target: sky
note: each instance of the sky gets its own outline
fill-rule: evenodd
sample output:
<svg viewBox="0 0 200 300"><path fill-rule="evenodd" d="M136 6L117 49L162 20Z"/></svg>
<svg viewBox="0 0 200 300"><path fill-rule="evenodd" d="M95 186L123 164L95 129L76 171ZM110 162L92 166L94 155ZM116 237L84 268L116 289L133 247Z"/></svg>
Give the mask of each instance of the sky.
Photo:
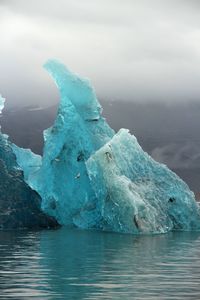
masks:
<svg viewBox="0 0 200 300"><path fill-rule="evenodd" d="M58 92L51 79L42 66L50 58L57 58L67 65L70 69L82 76L90 78L100 99L113 101L152 102L157 101L164 103L200 101L200 1L196 0L100 0L36 0L32 1L22 0L0 0L0 35L1 39L0 52L0 92L7 100L7 105L24 105L37 104L49 106L58 101Z"/></svg>
<svg viewBox="0 0 200 300"><path fill-rule="evenodd" d="M56 58L63 62L72 71L90 79L96 90L97 95L105 108L104 112L115 129L122 127L129 128L138 138L144 148L157 160L164 163L173 169L191 170L191 175L197 169L199 175L199 157L200 83L200 0L65 0L0 0L0 94L6 98L6 108L13 107L36 105L44 107L50 107L58 103L59 95L56 86L42 66L50 58ZM23 116L22 128L29 128L32 124L25 123ZM12 126L13 116L10 121Z"/></svg>

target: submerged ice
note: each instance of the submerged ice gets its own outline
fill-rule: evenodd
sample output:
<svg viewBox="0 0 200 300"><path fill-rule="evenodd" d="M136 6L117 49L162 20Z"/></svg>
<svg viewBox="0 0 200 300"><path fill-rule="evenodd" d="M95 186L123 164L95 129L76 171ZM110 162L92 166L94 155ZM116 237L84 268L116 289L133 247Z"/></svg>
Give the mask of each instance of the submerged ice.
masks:
<svg viewBox="0 0 200 300"><path fill-rule="evenodd" d="M34 154L29 150L22 149L12 144L12 150L16 157L17 163L23 171L24 178L31 190L35 190L40 196L42 200L42 210L47 214L54 217L60 224L82 228L90 228L128 233L163 233L172 230L200 230L200 212L193 194L182 180L165 166L156 162L146 153L142 150L135 137L130 134L128 130L122 129L116 134L109 126L101 115L102 109L98 101L93 88L87 79L83 79L71 72L58 61L51 60L46 63L45 68L53 78L60 92L60 102L56 119L52 127L44 131L44 148L42 158Z"/></svg>

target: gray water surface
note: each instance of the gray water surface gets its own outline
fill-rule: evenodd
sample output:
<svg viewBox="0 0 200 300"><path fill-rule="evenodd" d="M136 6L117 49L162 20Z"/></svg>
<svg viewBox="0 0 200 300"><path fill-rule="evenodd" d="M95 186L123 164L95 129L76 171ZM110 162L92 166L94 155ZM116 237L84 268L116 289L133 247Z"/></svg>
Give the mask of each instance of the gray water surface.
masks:
<svg viewBox="0 0 200 300"><path fill-rule="evenodd" d="M53 231L0 232L0 299L57 299L96 299L196 299L200 300L200 233L172 233L163 235L134 237L136 236L90 231L82 231L63 228Z"/></svg>

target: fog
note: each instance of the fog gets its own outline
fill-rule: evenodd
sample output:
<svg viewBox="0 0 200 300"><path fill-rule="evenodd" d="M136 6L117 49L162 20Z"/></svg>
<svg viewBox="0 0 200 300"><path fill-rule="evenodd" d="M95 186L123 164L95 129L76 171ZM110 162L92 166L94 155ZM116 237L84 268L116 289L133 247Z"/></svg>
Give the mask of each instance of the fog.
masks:
<svg viewBox="0 0 200 300"><path fill-rule="evenodd" d="M32 1L22 0L0 0L0 35L1 39L0 54L0 93L7 98L7 106L36 104L48 106L58 102L58 93L52 81L42 68L42 66L48 58L57 58L64 62L70 69L83 76L90 78L100 98L111 101L153 102L157 101L164 103L200 101L200 2L193 0L188 1L180 0L108 0L86 0L82 1L74 0L36 0Z"/></svg>
<svg viewBox="0 0 200 300"><path fill-rule="evenodd" d="M62 61L72 70L82 76L90 78L104 107L104 114L115 131L122 127L130 128L131 133L135 134L143 148L157 160L168 165L186 180L194 191L199 191L200 169L199 141L200 111L200 1L196 0L86 0L82 1L74 0L36 0L32 1L22 0L0 0L0 92L7 100L3 117L1 121L3 132L8 133L13 141L20 146L27 147L40 154L42 150L42 130L52 124L59 98L58 92L51 78L41 66L50 58L56 58ZM30 105L39 106L46 109L39 111L31 112L26 108L19 108Z"/></svg>

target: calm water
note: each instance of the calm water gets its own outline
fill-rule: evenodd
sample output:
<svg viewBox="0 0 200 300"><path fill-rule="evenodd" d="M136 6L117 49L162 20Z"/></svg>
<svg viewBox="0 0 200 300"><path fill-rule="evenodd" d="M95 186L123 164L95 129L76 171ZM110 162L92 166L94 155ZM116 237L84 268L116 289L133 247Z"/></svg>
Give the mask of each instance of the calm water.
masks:
<svg viewBox="0 0 200 300"><path fill-rule="evenodd" d="M166 235L138 237L117 234L63 229L53 231L29 232L0 232L0 299L28 299L32 298L41 299L96 299L181 299L200 299L200 233L171 233Z"/></svg>

